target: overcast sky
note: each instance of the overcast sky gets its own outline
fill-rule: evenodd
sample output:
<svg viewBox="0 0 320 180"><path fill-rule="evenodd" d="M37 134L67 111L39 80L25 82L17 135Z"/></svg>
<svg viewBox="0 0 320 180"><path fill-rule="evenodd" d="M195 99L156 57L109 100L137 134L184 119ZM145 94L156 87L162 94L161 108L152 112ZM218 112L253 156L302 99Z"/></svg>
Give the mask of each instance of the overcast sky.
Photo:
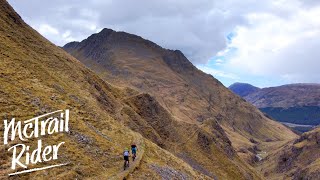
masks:
<svg viewBox="0 0 320 180"><path fill-rule="evenodd" d="M320 4L318 0L217 0L141 0L137 1L129 0L89 0L85 1L73 0L9 0L9 2L25 21L49 40L60 46L72 41L80 41L92 34L98 32L105 27L120 31L124 31L139 35L169 49L179 49L200 69L213 75L227 86L235 82L246 82L260 87L273 86L289 83L303 82L314 83L320 83L320 75L319 70L320 58Z"/></svg>

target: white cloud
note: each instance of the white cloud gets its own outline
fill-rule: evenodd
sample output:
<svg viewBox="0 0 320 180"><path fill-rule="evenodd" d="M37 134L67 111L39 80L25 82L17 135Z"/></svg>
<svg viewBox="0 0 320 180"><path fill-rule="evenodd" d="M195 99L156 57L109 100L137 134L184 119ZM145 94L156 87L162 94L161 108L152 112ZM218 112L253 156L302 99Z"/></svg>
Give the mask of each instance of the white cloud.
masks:
<svg viewBox="0 0 320 180"><path fill-rule="evenodd" d="M212 68L204 69L220 76L234 78L234 76L224 72L232 72L243 75L252 76L275 76L292 82L299 81L319 81L319 76L317 72L318 60L320 56L320 51L315 48L320 46L320 1L312 0L272 0L266 1L244 0L226 0L222 1L214 0L179 0L175 1L165 0L159 1L141 0L137 1L127 0L99 0L83 1L71 0L67 1L61 0L30 0L26 1L16 0L7 0L28 23L51 41L58 45L63 45L70 41L81 40L105 27L136 34L155 42L166 48L179 49L195 64L206 64L214 56L225 56L222 63L216 60L215 64L219 65L219 69L212 72ZM237 35L231 41L225 38L232 32Z"/></svg>
<svg viewBox="0 0 320 180"><path fill-rule="evenodd" d="M283 78L288 80L288 82L319 82L318 67L320 54L317 48L320 44L320 13L320 7L314 7L306 9L299 9L297 6L295 10L293 7L290 16L282 17L267 13L258 13L248 14L247 18L250 25L248 26L238 26L235 31L236 35L228 47L237 49L226 66L228 66L238 70L247 71L252 74L256 75L275 76ZM229 52L223 52L219 54L226 54Z"/></svg>
<svg viewBox="0 0 320 180"><path fill-rule="evenodd" d="M72 37L71 32L72 31L68 30L66 31L62 34L62 38L69 42L75 41L76 39Z"/></svg>
<svg viewBox="0 0 320 180"><path fill-rule="evenodd" d="M205 63L219 51L226 47L226 35L233 30L236 25L246 23L244 17L245 11L253 8L260 9L266 3L260 3L255 6L250 0L247 0L243 3L238 3L233 0L227 0L224 2L208 0L187 1L183 0L171 1L167 0L159 1L142 0L138 1L126 0L103 0L81 1L72 0L68 1L58 0L53 1L45 0L30 0L26 1L14 0L8 0L22 17L32 26L38 30L37 25L42 24L46 24L56 28L59 32L63 32L67 29L70 30L72 37L81 40L100 29L105 27L128 32L136 34L153 41L166 48L173 49L179 49L192 61L196 63ZM68 41L61 36L50 36L43 34L50 40L59 45L64 45Z"/></svg>
<svg viewBox="0 0 320 180"><path fill-rule="evenodd" d="M237 80L241 79L236 75L231 73L229 73L219 70L214 69L209 67L203 66L198 66L199 69L208 74L210 74L217 77L227 78L230 79Z"/></svg>
<svg viewBox="0 0 320 180"><path fill-rule="evenodd" d="M48 24L41 24L38 28L37 26L38 31L45 36L52 35L58 35L59 33L59 31L55 28L51 26Z"/></svg>

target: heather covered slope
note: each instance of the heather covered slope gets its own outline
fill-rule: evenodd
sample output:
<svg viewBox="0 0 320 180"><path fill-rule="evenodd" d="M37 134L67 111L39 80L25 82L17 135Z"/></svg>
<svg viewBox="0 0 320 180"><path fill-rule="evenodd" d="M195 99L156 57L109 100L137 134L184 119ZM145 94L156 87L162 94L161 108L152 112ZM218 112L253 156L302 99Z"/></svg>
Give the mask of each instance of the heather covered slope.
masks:
<svg viewBox="0 0 320 180"><path fill-rule="evenodd" d="M122 172L123 158L121 154L124 148L135 141L141 149L137 162L132 168L132 173L140 173L141 179L146 174L142 172L148 172L148 178L161 178L161 174L153 169L169 168L189 179L206 178L181 160L144 138L139 134L129 129L122 123L127 120L120 113L121 109L127 105L122 101L128 90L116 88L101 79L85 67L77 60L48 41L26 24L5 0L0 0L0 115L1 119L0 132L2 140L3 128L3 119L9 119L13 117L19 120L26 120L41 114L61 109L70 109L69 132L42 137L42 141L48 144L64 141L66 146L62 146L57 160L30 166L28 168L40 167L62 163L70 163L66 166L9 177L13 179L84 179L88 178L105 179L112 177L127 177L129 172ZM12 153L6 150L11 146L0 144L0 179L8 179L8 173L14 172L10 169ZM37 139L31 139L25 143L35 149ZM9 145L21 142L17 139Z"/></svg>
<svg viewBox="0 0 320 180"><path fill-rule="evenodd" d="M81 42L72 42L65 45L64 49L106 80L114 84L121 86L125 86L129 85L138 91L149 93L157 99L163 107L167 109L176 120L193 124L200 125L207 120L217 121L224 129L236 148L243 146L254 146L248 139L252 138L262 142L268 139L274 141L287 140L296 136L292 132L283 126L265 117L261 112L251 105L232 93L213 77L202 72L192 65L186 57L178 50L175 51L164 49L153 43L138 36L122 32L118 32L108 29L103 29L100 33L94 34Z"/></svg>

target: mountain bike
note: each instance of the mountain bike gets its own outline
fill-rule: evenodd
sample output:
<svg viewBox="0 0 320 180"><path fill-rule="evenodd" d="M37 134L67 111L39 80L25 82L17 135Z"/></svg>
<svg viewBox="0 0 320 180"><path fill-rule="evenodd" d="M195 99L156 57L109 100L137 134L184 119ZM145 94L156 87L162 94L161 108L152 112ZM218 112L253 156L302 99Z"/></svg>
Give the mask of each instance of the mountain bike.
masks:
<svg viewBox="0 0 320 180"><path fill-rule="evenodd" d="M133 153L132 156L132 160L134 161L136 157L136 153Z"/></svg>
<svg viewBox="0 0 320 180"><path fill-rule="evenodd" d="M125 171L128 166L129 168L129 160L125 160L124 163L124 169Z"/></svg>

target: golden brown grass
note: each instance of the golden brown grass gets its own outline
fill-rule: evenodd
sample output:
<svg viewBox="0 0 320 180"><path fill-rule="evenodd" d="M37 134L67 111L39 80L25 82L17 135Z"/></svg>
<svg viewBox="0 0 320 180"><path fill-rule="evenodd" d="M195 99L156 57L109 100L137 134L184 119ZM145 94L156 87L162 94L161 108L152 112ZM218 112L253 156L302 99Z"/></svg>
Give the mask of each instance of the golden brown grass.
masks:
<svg viewBox="0 0 320 180"><path fill-rule="evenodd" d="M38 164L29 168L61 163L70 163L65 166L11 177L11 179L84 179L101 176L107 178L117 173L123 164L122 155L123 148L129 146L137 134L123 125L124 120L119 113L125 104L121 101L124 94L130 93L130 90L122 90L108 84L86 68L78 61L48 41L22 21L5 0L0 0L0 93L0 115L1 119L14 117L18 120L25 120L40 114L60 109L70 109L70 132L56 135L46 136L42 138L45 145L65 141L66 146L61 147L58 161ZM7 174L11 172L10 167L11 152L6 151L9 146L0 145L1 155L0 178L8 178ZM34 147L37 139L31 139L26 143ZM152 146L152 151L162 151L158 146ZM3 121L1 120L0 133L3 134ZM9 145L18 143L18 140ZM194 171L190 167L188 171Z"/></svg>

